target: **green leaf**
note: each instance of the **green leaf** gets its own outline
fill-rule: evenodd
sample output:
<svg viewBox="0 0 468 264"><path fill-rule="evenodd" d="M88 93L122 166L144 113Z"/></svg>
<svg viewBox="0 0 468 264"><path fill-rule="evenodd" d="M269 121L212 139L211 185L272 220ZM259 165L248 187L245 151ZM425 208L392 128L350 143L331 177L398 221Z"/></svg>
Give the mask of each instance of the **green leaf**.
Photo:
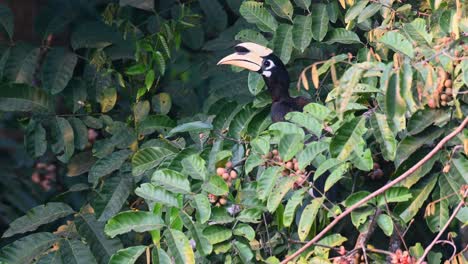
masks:
<svg viewBox="0 0 468 264"><path fill-rule="evenodd" d="M165 115L152 115L150 116L149 116L144 120L138 124L138 129L139 133L141 133L145 135L153 133L155 131L163 132L164 133L168 133L176 124L176 122L167 116Z"/></svg>
<svg viewBox="0 0 468 264"><path fill-rule="evenodd" d="M91 201L91 203L95 211L99 221L105 221L113 216L118 213L126 201L131 192L133 187L131 175L128 173L120 173L108 178L104 181L104 185L99 192L97 197Z"/></svg>
<svg viewBox="0 0 468 264"><path fill-rule="evenodd" d="M254 255L249 245L239 241L234 241L234 246L243 264L244 263L251 263L251 262L254 257Z"/></svg>
<svg viewBox="0 0 468 264"><path fill-rule="evenodd" d="M396 52L399 52L411 58L415 57L414 56L414 50L412 45L410 41L404 36L401 33L393 31L389 31L384 34L379 40L379 41L391 49Z"/></svg>
<svg viewBox="0 0 468 264"><path fill-rule="evenodd" d="M388 124L386 115L375 112L370 119L370 123L373 129L374 135L376 139L380 146L384 159L388 161L392 161L395 159L397 142L395 137L391 129Z"/></svg>
<svg viewBox="0 0 468 264"><path fill-rule="evenodd" d="M157 264L172 264L171 258L169 256L165 251L160 248L154 247L153 246L152 253L152 263Z"/></svg>
<svg viewBox="0 0 468 264"><path fill-rule="evenodd" d="M324 199L322 198L316 198L318 199L313 199L310 204L305 207L301 215L301 216L298 227L298 231L299 239L303 242L307 237L308 236L313 223L314 222L318 212L322 205Z"/></svg>
<svg viewBox="0 0 468 264"><path fill-rule="evenodd" d="M232 236L232 231L229 229L219 225L212 225L207 227L203 230L203 234L210 242L213 245L227 240L231 238Z"/></svg>
<svg viewBox="0 0 468 264"><path fill-rule="evenodd" d="M42 232L38 233L35 233L21 238L7 245L0 249L0 263L32 263L33 259L41 254L52 246L52 244L56 242L58 237L51 233Z"/></svg>
<svg viewBox="0 0 468 264"><path fill-rule="evenodd" d="M113 109L117 101L117 93L116 89L112 87L108 87L108 88L103 89L97 99L99 102L101 106L101 112L104 113L108 112Z"/></svg>
<svg viewBox="0 0 468 264"><path fill-rule="evenodd" d="M197 194L196 196L195 194L193 201L192 200L192 205L196 210L196 217L198 222L202 224L203 224L209 220L211 215L211 205L206 195L204 194Z"/></svg>
<svg viewBox="0 0 468 264"><path fill-rule="evenodd" d="M9 7L2 4L0 6L0 23L3 27L4 29L7 33L10 40L14 39L13 38L14 28L14 17L12 12Z"/></svg>
<svg viewBox="0 0 468 264"><path fill-rule="evenodd" d="M176 193L181 193L183 194L190 193L191 189L190 188L190 184L187 178L182 174L176 171L168 169L161 169L163 170L158 170L154 172L151 178L151 181L156 184L161 186L167 190Z"/></svg>
<svg viewBox="0 0 468 264"><path fill-rule="evenodd" d="M243 29L237 33L235 37L235 41L236 40L244 42L252 42L263 46L267 46L268 42L268 41L260 32L250 29Z"/></svg>
<svg viewBox="0 0 468 264"><path fill-rule="evenodd" d="M57 154L64 153L60 155L56 158L65 163L67 163L72 156L75 150L74 135L73 129L69 122L65 119L61 117L56 117L56 122L54 132L55 130L54 136L59 148L54 151Z"/></svg>
<svg viewBox="0 0 468 264"><path fill-rule="evenodd" d="M93 214L78 214L75 218L75 222L77 230L81 237L87 240L86 241L97 260L101 264L108 263L111 256L117 252L118 250L122 249L122 244L118 238L110 239L105 235L104 230L105 223L97 221Z"/></svg>
<svg viewBox="0 0 468 264"><path fill-rule="evenodd" d="M102 177L111 173L120 168L124 162L125 162L132 152L129 150L121 150L112 153L110 155L100 159L92 166L88 174L88 182L96 184L98 180Z"/></svg>
<svg viewBox="0 0 468 264"><path fill-rule="evenodd" d="M164 58L164 57L161 52L157 51L153 53L153 58L156 63L157 67L158 68L161 75L164 75L166 68L166 62Z"/></svg>
<svg viewBox="0 0 468 264"><path fill-rule="evenodd" d="M204 183L202 186L203 190L209 193L219 196L224 195L228 193L229 189L225 181L220 176L216 175L212 175L209 181Z"/></svg>
<svg viewBox="0 0 468 264"><path fill-rule="evenodd" d="M149 70L146 75L145 78L145 87L148 92L152 87L155 79L155 72L153 70Z"/></svg>
<svg viewBox="0 0 468 264"><path fill-rule="evenodd" d="M376 14L382 7L382 4L378 3L371 3L371 4L365 7L362 11L363 12L359 12L359 15L357 23L361 23L365 21L366 19L370 18Z"/></svg>
<svg viewBox="0 0 468 264"><path fill-rule="evenodd" d="M77 56L73 53L68 51L64 48L54 48L48 52L46 57L42 66L42 72L41 77L44 88L48 90L53 94L57 94L63 90L71 79L73 75L74 70L78 60Z"/></svg>
<svg viewBox="0 0 468 264"><path fill-rule="evenodd" d="M165 205L179 208L179 204L176 196L173 194L165 190L150 183L143 183L141 186L136 189L135 190L135 194L145 199L145 200L160 203Z"/></svg>
<svg viewBox="0 0 468 264"><path fill-rule="evenodd" d="M309 131L313 133L315 135L320 138L321 137L322 125L314 118L310 115L300 112L290 112L286 114L285 118L286 120L296 124L305 128Z"/></svg>
<svg viewBox="0 0 468 264"><path fill-rule="evenodd" d="M276 30L272 42L273 40L274 51L275 49L275 54L279 56L279 57L285 65L289 62L291 55L293 47L293 39L292 32L293 26L286 24L280 24Z"/></svg>
<svg viewBox="0 0 468 264"><path fill-rule="evenodd" d="M89 170L95 162L96 158L92 156L92 155L91 151L87 151L83 152L80 152L73 156L67 165L67 176L71 177L78 176L89 171Z"/></svg>
<svg viewBox="0 0 468 264"><path fill-rule="evenodd" d="M295 16L293 24L294 24L292 32L293 42L294 47L299 50L299 51L304 52L305 50L309 45L312 39L312 15L304 16L296 15L298 16Z"/></svg>
<svg viewBox="0 0 468 264"><path fill-rule="evenodd" d="M266 0L266 2L278 16L287 19L292 20L293 12L293 7L290 1L288 0Z"/></svg>
<svg viewBox="0 0 468 264"><path fill-rule="evenodd" d="M306 190L305 188L294 191L293 195L290 197L286 205L283 215L283 225L286 227L290 227L295 216L295 213L297 206L301 205L304 198L305 192L306 194Z"/></svg>
<svg viewBox="0 0 468 264"><path fill-rule="evenodd" d="M169 93L162 92L155 95L152 99L153 110L157 113L163 115L164 115L168 114L172 107L172 99Z"/></svg>
<svg viewBox="0 0 468 264"><path fill-rule="evenodd" d="M197 252L203 256L209 255L213 249L212 245L208 239L203 235L201 228L194 223L189 215L188 215L184 212L181 211L179 214L181 218L184 223L184 225L190 232L196 244Z"/></svg>
<svg viewBox="0 0 468 264"><path fill-rule="evenodd" d="M348 170L349 165L345 163L346 164L342 164L334 169L327 178L325 183L324 190L326 192L336 183L341 179L343 178L343 176Z"/></svg>
<svg viewBox="0 0 468 264"><path fill-rule="evenodd" d="M318 166L314 174L314 180L318 179L321 175L327 171L328 171L337 166L342 164L342 162L334 158L332 158L326 160Z"/></svg>
<svg viewBox="0 0 468 264"><path fill-rule="evenodd" d="M364 8L365 8L369 1L367 0L360 0L347 10L345 17L345 23L349 23L356 18L361 14Z"/></svg>
<svg viewBox="0 0 468 264"><path fill-rule="evenodd" d="M250 23L256 24L260 30L268 32L275 32L278 26L278 25L275 19L266 9L262 3L251 1L244 1L241 5L239 10L241 15Z"/></svg>
<svg viewBox="0 0 468 264"><path fill-rule="evenodd" d="M244 106L240 111L236 113L231 122L229 126L229 130L228 135L234 138L239 139L243 136L247 129L250 122L255 116L259 111L258 109L254 109L251 104L247 104L249 105Z"/></svg>
<svg viewBox="0 0 468 264"><path fill-rule="evenodd" d="M25 144L26 149L29 155L35 158L42 156L45 152L47 148L46 132L43 126L32 118L26 129Z"/></svg>
<svg viewBox="0 0 468 264"><path fill-rule="evenodd" d="M336 247L342 245L346 240L347 242L347 238L342 236L339 234L334 234L327 236L317 242L317 244L328 246L329 247L315 247L314 250L315 254L319 255L323 255L330 251L330 248Z"/></svg>
<svg viewBox="0 0 468 264"><path fill-rule="evenodd" d="M204 159L202 158L197 154L193 154L183 159L181 163L182 163L183 169L184 167L183 173L189 175L194 179L196 179L206 181L208 178L208 172L206 168L206 163Z"/></svg>
<svg viewBox="0 0 468 264"><path fill-rule="evenodd" d="M159 166L164 161L169 159L175 155L175 153L168 149L160 147L150 147L141 149L134 154L132 158L132 173L134 176L138 176L155 167Z"/></svg>
<svg viewBox="0 0 468 264"><path fill-rule="evenodd" d="M391 217L386 214L380 214L377 219L377 223L384 233L385 235L390 236L392 235L393 231L394 224Z"/></svg>
<svg viewBox="0 0 468 264"><path fill-rule="evenodd" d="M277 182L273 190L270 194L267 201L267 208L269 212L274 212L277 208L286 194L292 189L296 180L296 177L281 177Z"/></svg>
<svg viewBox="0 0 468 264"><path fill-rule="evenodd" d="M174 259L176 264L188 264L195 263L195 256L193 251L186 236L181 232L177 230L169 229L165 229L164 236L166 239L168 247Z"/></svg>
<svg viewBox="0 0 468 264"><path fill-rule="evenodd" d="M434 188L437 182L437 176L433 175L426 183L419 188L413 191L413 198L411 201L397 205L397 208L395 208L395 212L398 212L401 219L407 224L418 212Z"/></svg>
<svg viewBox="0 0 468 264"><path fill-rule="evenodd" d="M109 262L109 264L134 264L141 255L145 252L146 248L146 246L132 246L134 247L129 247L118 251L113 255L112 256Z"/></svg>
<svg viewBox="0 0 468 264"><path fill-rule="evenodd" d="M361 43L361 42L358 36L355 32L349 31L343 28L337 28L333 30L328 34L327 33L327 37L324 42L328 44L338 43L345 44L357 44Z"/></svg>
<svg viewBox="0 0 468 264"><path fill-rule="evenodd" d="M304 149L304 150L299 153L297 157L300 169L303 170L321 153L330 147L328 142L320 141L316 141L308 144L307 145Z"/></svg>
<svg viewBox="0 0 468 264"><path fill-rule="evenodd" d="M56 250L58 251L52 252L40 258L35 264L63 264L62 257L61 259L60 251Z"/></svg>
<svg viewBox="0 0 468 264"><path fill-rule="evenodd" d="M84 123L79 119L75 117L73 117L68 119L69 122L73 130L74 138L74 144L76 149L80 150L84 150L88 142L88 130Z"/></svg>
<svg viewBox="0 0 468 264"><path fill-rule="evenodd" d="M401 202L405 202L411 199L412 195L408 188L400 187L393 187L389 189L385 192L385 193L376 197L377 205L378 206L383 206L387 204L388 203Z"/></svg>
<svg viewBox="0 0 468 264"><path fill-rule="evenodd" d="M71 45L74 50L85 48L103 48L108 46L122 41L122 37L120 35L117 30L107 25L100 21L86 21L79 23L76 27L72 32L70 42L71 40Z"/></svg>
<svg viewBox="0 0 468 264"><path fill-rule="evenodd" d="M210 223L211 224L220 224L222 225L234 222L235 219L230 215L225 207L213 207L211 214Z"/></svg>
<svg viewBox="0 0 468 264"><path fill-rule="evenodd" d="M270 195L280 175L280 169L282 168L275 166L271 167L268 167L260 176L257 181L257 196L260 200L265 201Z"/></svg>
<svg viewBox="0 0 468 264"><path fill-rule="evenodd" d="M190 132L198 132L206 130L210 130L213 128L212 124L207 123L200 121L195 121L193 122L185 123L177 126L175 127L170 131L169 132L169 136L173 135L177 133Z"/></svg>
<svg viewBox="0 0 468 264"><path fill-rule="evenodd" d="M17 83L22 83L33 84L34 75L38 61L40 49L26 44L20 43L11 49L11 53L6 62L4 72L4 76L11 81Z"/></svg>
<svg viewBox="0 0 468 264"><path fill-rule="evenodd" d="M438 200L439 201L433 204L435 210L433 213L426 216L426 223L429 228L433 233L440 232L441 228L448 222L449 218L449 199L444 199L446 194L444 192L444 188L440 186L446 183L446 182L440 179L439 179L438 183L439 187L433 192L432 199L434 201Z"/></svg>
<svg viewBox="0 0 468 264"><path fill-rule="evenodd" d="M261 136L251 140L250 144L251 146L253 151L259 154L265 155L269 152L270 148L270 137L266 136Z"/></svg>
<svg viewBox="0 0 468 264"><path fill-rule="evenodd" d="M429 144L435 140L444 133L443 129L436 128L432 127L428 129L416 136L408 136L405 138L398 144L396 152L397 154L395 158L395 166L398 168L402 163L404 161L413 153L421 148L424 144Z"/></svg>
<svg viewBox="0 0 468 264"><path fill-rule="evenodd" d="M148 11L150 11L154 10L154 1L148 0L120 0L119 3L120 6L124 6L128 5L133 7Z"/></svg>
<svg viewBox="0 0 468 264"><path fill-rule="evenodd" d="M332 111L325 106L317 103L309 103L304 107L303 112L306 113L316 119L321 123L330 115L331 112Z"/></svg>
<svg viewBox="0 0 468 264"><path fill-rule="evenodd" d="M258 155L249 155L246 160L244 168L246 174L250 173L252 170L259 166L264 162L262 158Z"/></svg>
<svg viewBox="0 0 468 264"><path fill-rule="evenodd" d="M246 224L240 223L233 229L233 234L237 236L241 236L246 238L248 241L252 241L255 237L255 231L251 226Z"/></svg>
<svg viewBox="0 0 468 264"><path fill-rule="evenodd" d="M88 247L84 243L78 240L61 239L59 244L61 256L64 263L77 264L90 264L97 263L96 260Z"/></svg>
<svg viewBox="0 0 468 264"><path fill-rule="evenodd" d="M327 35L329 22L329 17L327 9L327 5L323 4L313 4L311 8L312 12L311 17L312 15L312 35L315 40L321 42L325 37Z"/></svg>
<svg viewBox="0 0 468 264"><path fill-rule="evenodd" d="M335 137L333 137L330 143L330 151L331 155L339 160L343 161L350 157L351 153L356 150L361 143L364 142L363 137L367 130L365 126L365 118L355 118L341 126L336 133Z"/></svg>
<svg viewBox="0 0 468 264"><path fill-rule="evenodd" d="M108 220L107 224L105 226L104 232L112 238L118 235L130 232L130 231L141 232L149 231L154 230L160 230L164 226L164 222L160 217L156 215L151 212L139 211L127 211L120 213Z"/></svg>
<svg viewBox="0 0 468 264"><path fill-rule="evenodd" d="M5 232L2 237L9 237L16 234L23 233L36 230L40 226L49 223L66 216L74 213L73 209L66 204L62 203L51 202L44 205L40 205L33 208L27 212L27 214L14 220L14 221L10 223L9 228Z"/></svg>
<svg viewBox="0 0 468 264"><path fill-rule="evenodd" d="M410 37L411 39L415 41L420 45L426 45L431 44L432 40L432 33L428 33L426 30L427 26L426 27L426 22L427 21L422 18L416 18L410 23L405 23L402 28L406 35Z"/></svg>
<svg viewBox="0 0 468 264"><path fill-rule="evenodd" d="M303 149L304 143L304 136L301 134L285 134L281 137L278 148L281 158L286 161L292 159L297 153Z"/></svg>
<svg viewBox="0 0 468 264"><path fill-rule="evenodd" d="M305 10L309 11L309 8L311 4L311 0L294 0L295 4L301 8Z"/></svg>
<svg viewBox="0 0 468 264"><path fill-rule="evenodd" d="M410 135L415 135L425 130L425 129L433 124L438 124L443 123L449 120L451 116L447 112L442 109L434 109L426 108L413 114L408 121L407 130Z"/></svg>
<svg viewBox="0 0 468 264"><path fill-rule="evenodd" d="M265 83L263 79L262 75L259 74L255 72L249 72L248 79L248 87L251 94L256 95L260 93L263 89L265 87Z"/></svg>

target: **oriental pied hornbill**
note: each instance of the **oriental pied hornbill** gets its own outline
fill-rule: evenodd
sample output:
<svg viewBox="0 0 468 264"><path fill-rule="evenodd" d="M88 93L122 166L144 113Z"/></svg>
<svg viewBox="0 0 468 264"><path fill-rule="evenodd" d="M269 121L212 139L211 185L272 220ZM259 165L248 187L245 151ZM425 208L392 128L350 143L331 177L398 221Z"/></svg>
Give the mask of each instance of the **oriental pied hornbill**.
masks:
<svg viewBox="0 0 468 264"><path fill-rule="evenodd" d="M273 123L274 122L284 121L284 117L288 112L295 111L302 111L303 107L311 101L304 97L296 97L294 98L289 95L289 86L290 80L289 75L282 61L275 55L274 55L272 50L258 44L247 42L236 45L234 53L225 57L218 62L218 65L223 64L233 65L257 72L262 75L268 90L272 98L271 115Z"/></svg>
<svg viewBox="0 0 468 264"><path fill-rule="evenodd" d="M225 57L218 62L218 65L226 64L241 67L252 71L257 72L263 76L267 89L270 94L272 99L271 116L273 122L283 121L286 114L292 111L302 111L304 106L312 101L304 97L291 97L289 93L289 88L290 78L285 66L281 60L274 54L272 50L258 44L248 42L235 45L235 53ZM316 188L313 192L316 197L320 195L323 191L325 180L328 175L324 175L317 180L314 184ZM337 190L333 188L326 193L329 199L335 200ZM314 169L310 166L306 170Z"/></svg>

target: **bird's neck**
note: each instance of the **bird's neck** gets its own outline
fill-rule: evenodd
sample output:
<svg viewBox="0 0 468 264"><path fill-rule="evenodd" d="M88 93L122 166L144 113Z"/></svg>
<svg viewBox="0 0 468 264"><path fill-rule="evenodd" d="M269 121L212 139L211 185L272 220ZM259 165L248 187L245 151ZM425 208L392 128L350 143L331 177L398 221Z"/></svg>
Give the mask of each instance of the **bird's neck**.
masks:
<svg viewBox="0 0 468 264"><path fill-rule="evenodd" d="M291 99L289 92L289 77L286 73L282 75L275 78L264 78L267 88L267 89L271 96L273 102Z"/></svg>

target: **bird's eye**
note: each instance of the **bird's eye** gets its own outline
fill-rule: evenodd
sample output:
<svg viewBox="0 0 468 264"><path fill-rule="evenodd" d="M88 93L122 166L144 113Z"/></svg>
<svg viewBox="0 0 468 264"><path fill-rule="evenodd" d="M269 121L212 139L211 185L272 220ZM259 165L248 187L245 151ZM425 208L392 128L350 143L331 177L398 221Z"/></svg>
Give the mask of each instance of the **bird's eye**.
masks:
<svg viewBox="0 0 468 264"><path fill-rule="evenodd" d="M269 70L271 69L276 65L272 62L274 61L269 60L265 60L263 63L264 70Z"/></svg>

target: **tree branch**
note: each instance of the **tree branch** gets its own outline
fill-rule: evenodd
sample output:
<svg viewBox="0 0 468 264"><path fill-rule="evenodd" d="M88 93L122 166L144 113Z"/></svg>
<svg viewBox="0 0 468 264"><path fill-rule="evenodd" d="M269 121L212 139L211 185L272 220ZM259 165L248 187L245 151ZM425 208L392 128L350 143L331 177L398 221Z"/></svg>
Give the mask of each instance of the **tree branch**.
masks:
<svg viewBox="0 0 468 264"><path fill-rule="evenodd" d="M395 185L409 176L434 156L437 152L441 150L445 144L463 130L463 129L468 123L468 117L466 117L460 125L451 133L445 137L437 144L435 148L431 151L422 159L407 171L406 172L377 190L347 209L341 214L336 218L316 236L306 244L298 250L289 256L286 257L280 264L285 264L287 263L299 255L315 243L320 239L328 232L339 222L353 211L366 203L375 197L383 193L390 188Z"/></svg>
<svg viewBox="0 0 468 264"><path fill-rule="evenodd" d="M465 203L465 199L468 195L468 190L466 190L463 195L462 199L448 220L444 226L439 232L438 234L431 243L425 250L422 256L418 259L417 264L421 264L432 248L439 240L439 239L448 227L455 217L459 211L464 205Z"/></svg>

